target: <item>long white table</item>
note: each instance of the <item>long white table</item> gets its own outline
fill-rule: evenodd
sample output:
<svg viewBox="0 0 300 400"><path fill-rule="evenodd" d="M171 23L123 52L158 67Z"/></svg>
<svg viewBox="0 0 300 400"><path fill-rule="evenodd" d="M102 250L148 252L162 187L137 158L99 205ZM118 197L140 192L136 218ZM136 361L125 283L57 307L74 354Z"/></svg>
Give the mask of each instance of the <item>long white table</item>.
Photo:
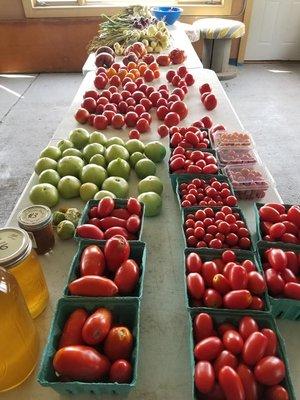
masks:
<svg viewBox="0 0 300 400"><path fill-rule="evenodd" d="M148 251L144 285L144 296L142 300L141 313L140 353L137 388L128 395L128 400L154 400L158 399L171 400L183 400L192 398L192 373L190 366L188 315L184 303L184 273L183 256L184 244L182 235L180 209L168 178L167 157L158 168L157 174L164 181L163 208L160 216L146 219L142 240L146 242ZM44 313L36 320L41 342L41 351L44 346L57 300L61 297L66 280L71 260L76 249L74 241L61 242L57 240L54 251L47 255L40 257L50 292L50 303ZM184 126L207 114L199 99L198 88L201 83L209 82L218 99L218 107L210 113L215 123L222 123L229 129L244 129L214 72L199 68L192 71L196 79L196 86L191 88L186 100L189 110ZM300 393L300 383L297 379L300 371L300 363L298 342L300 327L297 322L287 321L279 321L280 330L286 340L292 375L296 393ZM36 376L34 373L25 383L13 391L1 395L1 400L39 400L45 398L51 400L66 399L50 389L41 387L36 381ZM91 88L95 73L91 72L86 75L68 112L56 131L51 143L56 143L59 139L67 137L69 131L79 126L73 117L74 111L81 104L83 92ZM16 225L17 212L30 204L28 198L29 190L37 181L37 177L33 175L21 196L7 224ZM255 229L252 202L240 202L253 234ZM158 140L156 129L158 123L153 121L150 132L141 136L144 141ZM276 189L270 188L264 201L282 201ZM127 138L127 131L106 130L107 137L117 136ZM60 205L84 206L80 199L70 201L61 201ZM130 177L131 195L136 195L135 175ZM80 398L86 400L95 398L87 395ZM167 146L168 142L166 138L161 141ZM105 400L112 399L108 396L101 396ZM156 85L162 83L157 80ZM91 127L85 127L91 131Z"/></svg>
<svg viewBox="0 0 300 400"><path fill-rule="evenodd" d="M184 24L177 22L174 25L169 27L169 29L171 36L171 41L170 48L166 52L166 53L173 49L177 47L185 50L188 55L187 59L184 64L185 64L187 68L203 68L202 64L197 54L194 49L190 40L188 36L184 30ZM84 77L88 72L96 70L95 61L95 53L91 53L88 57L82 69ZM172 66L168 69L176 69L178 66ZM121 57L116 58L121 60Z"/></svg>

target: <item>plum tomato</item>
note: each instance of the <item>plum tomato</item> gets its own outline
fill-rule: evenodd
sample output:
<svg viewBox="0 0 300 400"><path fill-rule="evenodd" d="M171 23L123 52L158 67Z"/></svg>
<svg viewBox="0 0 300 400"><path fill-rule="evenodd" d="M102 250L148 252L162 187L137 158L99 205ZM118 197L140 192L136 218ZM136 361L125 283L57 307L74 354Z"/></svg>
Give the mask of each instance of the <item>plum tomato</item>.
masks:
<svg viewBox="0 0 300 400"><path fill-rule="evenodd" d="M230 291L231 291L231 287L229 282L227 278L224 275L220 274L216 274L213 279L212 284L213 288L219 292L220 294L224 295Z"/></svg>
<svg viewBox="0 0 300 400"><path fill-rule="evenodd" d="M195 366L194 379L195 385L199 392L205 394L206 394L212 391L215 381L215 372L213 367L210 362L206 361L198 361L196 365Z"/></svg>
<svg viewBox="0 0 300 400"><path fill-rule="evenodd" d="M132 334L128 328L124 326L116 326L111 329L106 337L104 344L104 353L111 361L115 361L118 359L124 359L128 360L130 358L133 346L133 338Z"/></svg>
<svg viewBox="0 0 300 400"><path fill-rule="evenodd" d="M268 344L268 340L266 336L265 336L260 332L253 332L246 340L244 346L242 354L244 362L249 366L254 366L264 355Z"/></svg>
<svg viewBox="0 0 300 400"><path fill-rule="evenodd" d="M199 273L194 273L194 272L188 274L186 279L187 281L187 285L188 291L191 297L195 299L200 300L203 296L205 289L205 285L204 281L202 277Z"/></svg>
<svg viewBox="0 0 300 400"><path fill-rule="evenodd" d="M186 261L186 270L189 272L194 272L201 273L202 265L202 261L200 257L197 253L193 252L192 252L187 256Z"/></svg>
<svg viewBox="0 0 300 400"><path fill-rule="evenodd" d="M229 330L224 333L222 340L224 345L226 349L235 355L239 354L243 350L244 342L240 334L235 330Z"/></svg>
<svg viewBox="0 0 300 400"><path fill-rule="evenodd" d="M245 400L245 391L241 380L239 376L235 370L229 366L224 366L220 371L218 377L219 383L224 393L227 400Z"/></svg>
<svg viewBox="0 0 300 400"><path fill-rule="evenodd" d="M120 294L132 294L138 282L139 278L140 271L138 266L136 262L131 259L127 259L129 260L124 261L118 269L115 275L114 281L118 288Z"/></svg>
<svg viewBox="0 0 300 400"><path fill-rule="evenodd" d="M212 335L213 329L213 323L212 319L210 315L206 313L199 313L194 319L193 323L193 327L196 341L198 342Z"/></svg>
<svg viewBox="0 0 300 400"><path fill-rule="evenodd" d="M275 386L268 387L265 393L266 399L267 400L289 400L289 396L287 391L283 386L279 385L275 385Z"/></svg>
<svg viewBox="0 0 300 400"><path fill-rule="evenodd" d="M251 369L247 366L246 365L241 363L238 367L236 371L240 378L245 391L246 397L247 400L257 400L259 397L259 391L258 393L259 388L254 375Z"/></svg>
<svg viewBox="0 0 300 400"><path fill-rule="evenodd" d="M81 255L80 262L80 266L79 268L80 272L80 276L93 275L102 276L105 268L105 259L104 255L102 251L99 246L93 245L89 246L85 247Z"/></svg>
<svg viewBox="0 0 300 400"><path fill-rule="evenodd" d="M247 290L243 289L241 290L237 290L231 291L226 294L223 299L223 303L225 308L236 309L245 309L249 307L252 301L252 297L250 292Z"/></svg>
<svg viewBox="0 0 300 400"><path fill-rule="evenodd" d="M214 369L217 376L222 368L227 365L234 369L238 366L238 361L235 355L229 351L227 350L223 350L215 361L214 364Z"/></svg>
<svg viewBox="0 0 300 400"><path fill-rule="evenodd" d="M111 328L113 317L111 312L105 308L98 308L94 313L87 318L83 327L82 332L82 337L85 343L92 345L99 344L105 339Z"/></svg>
<svg viewBox="0 0 300 400"><path fill-rule="evenodd" d="M117 359L111 366L109 374L109 378L110 382L124 383L128 383L131 381L132 375L132 367L130 363L126 360L122 359Z"/></svg>
<svg viewBox="0 0 300 400"><path fill-rule="evenodd" d="M252 317L248 316L244 316L239 322L239 332L243 339L246 340L252 333L257 332L258 332L259 329L257 324L255 320Z"/></svg>
<svg viewBox="0 0 300 400"><path fill-rule="evenodd" d="M255 377L257 381L264 385L271 386L279 384L283 380L285 376L285 366L282 360L277 357L271 356L266 356L259 361L256 365L254 371Z"/></svg>
<svg viewBox="0 0 300 400"><path fill-rule="evenodd" d="M104 198L100 200L98 204L97 215L100 219L101 218L111 215L110 214L114 208L115 204L113 199L109 197L104 197Z"/></svg>
<svg viewBox="0 0 300 400"><path fill-rule="evenodd" d="M209 337L204 339L197 343L194 349L194 354L197 361L211 361L217 358L220 354L223 349L223 345L221 339L215 336L211 336Z"/></svg>
<svg viewBox="0 0 300 400"><path fill-rule="evenodd" d="M273 356L276 354L277 348L277 337L273 330L266 328L265 328L261 330L261 333L267 338L268 342L264 355L267 356Z"/></svg>
<svg viewBox="0 0 300 400"><path fill-rule="evenodd" d="M127 240L121 235L117 235L107 240L104 247L104 253L108 269L114 273L119 268L121 264L129 258L130 250L130 246Z"/></svg>
<svg viewBox="0 0 300 400"><path fill-rule="evenodd" d="M206 289L204 293L203 300L206 307L217 308L221 307L223 300L222 302L222 297L220 293L214 289Z"/></svg>
<svg viewBox="0 0 300 400"><path fill-rule="evenodd" d="M58 349L68 346L74 345L78 345L83 344L82 333L82 329L88 317L88 313L83 308L79 308L71 313L64 325L63 329L58 345Z"/></svg>
<svg viewBox="0 0 300 400"><path fill-rule="evenodd" d="M248 276L247 272L243 266L239 265L235 265L230 269L229 273L229 277L228 278L232 289L235 290L245 289L247 288L248 280Z"/></svg>
<svg viewBox="0 0 300 400"><path fill-rule="evenodd" d="M285 252L281 249L274 248L269 250L267 257L268 257L268 262L270 263L271 267L277 271L281 271L285 268L287 267L287 258Z"/></svg>

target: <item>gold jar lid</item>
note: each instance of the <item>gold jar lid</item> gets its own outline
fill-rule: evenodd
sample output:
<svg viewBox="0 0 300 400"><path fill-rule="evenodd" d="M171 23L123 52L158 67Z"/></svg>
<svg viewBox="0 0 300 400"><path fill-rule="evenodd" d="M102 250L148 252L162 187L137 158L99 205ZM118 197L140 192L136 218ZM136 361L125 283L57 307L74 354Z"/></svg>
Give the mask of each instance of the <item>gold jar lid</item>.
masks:
<svg viewBox="0 0 300 400"><path fill-rule="evenodd" d="M32 247L32 243L29 236L27 232L22 229L18 228L10 227L5 228L0 228L0 267L6 268L16 264L26 257L31 251Z"/></svg>
<svg viewBox="0 0 300 400"><path fill-rule="evenodd" d="M26 230L33 231L38 230L42 228L52 222L52 214L50 208L42 205L33 205L35 206L30 206L22 210L18 215L18 223L20 227Z"/></svg>

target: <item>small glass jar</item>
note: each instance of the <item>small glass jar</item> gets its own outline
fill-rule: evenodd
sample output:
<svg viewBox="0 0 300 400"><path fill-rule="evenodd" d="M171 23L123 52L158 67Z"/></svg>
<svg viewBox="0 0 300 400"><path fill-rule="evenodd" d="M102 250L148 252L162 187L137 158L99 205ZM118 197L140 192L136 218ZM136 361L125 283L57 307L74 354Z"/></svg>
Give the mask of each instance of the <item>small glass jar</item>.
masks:
<svg viewBox="0 0 300 400"><path fill-rule="evenodd" d="M47 286L41 266L36 253L32 248L32 243L27 232L21 229L9 227L0 229L0 267L4 268L14 275L21 289L30 313L33 318L36 318L44 310L48 303L49 296Z"/></svg>
<svg viewBox="0 0 300 400"><path fill-rule="evenodd" d="M39 342L36 327L30 315L22 293L15 277L4 269L0 267L0 311L1 315L0 344L0 393L14 388L24 382L34 369L38 360L39 352Z"/></svg>
<svg viewBox="0 0 300 400"><path fill-rule="evenodd" d="M35 205L26 208L21 211L18 216L18 223L20 227L28 232L33 242L33 246L38 254L43 254L47 253L53 249L55 242L54 231L52 225L52 215L51 211L48 207L41 205Z"/></svg>

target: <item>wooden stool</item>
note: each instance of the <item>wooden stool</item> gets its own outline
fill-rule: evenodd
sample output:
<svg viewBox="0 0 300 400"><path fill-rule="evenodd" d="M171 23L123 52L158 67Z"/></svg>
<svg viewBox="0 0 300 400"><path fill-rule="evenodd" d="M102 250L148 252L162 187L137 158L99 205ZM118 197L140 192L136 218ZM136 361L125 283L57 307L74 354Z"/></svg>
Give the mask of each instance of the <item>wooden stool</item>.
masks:
<svg viewBox="0 0 300 400"><path fill-rule="evenodd" d="M245 33L245 24L239 21L217 18L206 18L195 21L193 25L199 32L200 38L204 39L204 43L202 60L204 68L206 68L214 70L218 76L220 80L230 79L235 77L237 73L236 68L229 65L230 52L231 48L231 40L235 38L241 38Z"/></svg>

